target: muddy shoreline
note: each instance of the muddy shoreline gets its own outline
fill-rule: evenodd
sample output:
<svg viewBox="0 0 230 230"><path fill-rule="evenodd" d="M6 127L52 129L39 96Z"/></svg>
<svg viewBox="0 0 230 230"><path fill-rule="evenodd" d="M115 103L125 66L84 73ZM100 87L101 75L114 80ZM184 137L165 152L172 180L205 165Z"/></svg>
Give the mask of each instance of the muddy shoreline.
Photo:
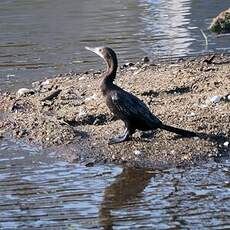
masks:
<svg viewBox="0 0 230 230"><path fill-rule="evenodd" d="M172 62L146 63L128 64L119 68L116 83L123 88L141 98L161 120L167 124L203 133L205 138L179 138L174 134L159 130L151 133L136 132L132 141L115 145L108 145L108 139L119 134L123 131L123 124L111 115L105 104L99 88L102 71L98 70L79 74L72 73L56 76L46 80L33 83L30 90L0 94L0 139L7 135L17 138L21 138L29 143L55 149L59 155L70 161L85 162L88 166L98 162L109 163L118 163L147 168L191 165L229 154L230 150L230 54L214 55L183 59Z"/></svg>

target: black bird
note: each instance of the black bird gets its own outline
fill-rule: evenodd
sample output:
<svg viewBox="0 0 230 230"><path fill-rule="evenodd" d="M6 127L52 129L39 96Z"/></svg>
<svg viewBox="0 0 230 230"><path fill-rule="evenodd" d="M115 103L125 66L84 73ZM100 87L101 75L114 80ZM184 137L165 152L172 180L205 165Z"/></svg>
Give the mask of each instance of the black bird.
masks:
<svg viewBox="0 0 230 230"><path fill-rule="evenodd" d="M110 139L109 144L120 143L129 140L136 130L148 131L149 130L161 129L176 133L184 137L189 137L196 136L195 132L173 127L162 123L149 109L141 100L132 94L124 90L113 83L116 75L118 64L117 58L115 52L111 48L107 47L94 47L96 48L85 47L86 49L91 51L95 53L105 60L107 64L107 69L103 76L103 80L100 87L104 97L106 98L106 104L113 114L123 121L125 125L125 131L123 135Z"/></svg>

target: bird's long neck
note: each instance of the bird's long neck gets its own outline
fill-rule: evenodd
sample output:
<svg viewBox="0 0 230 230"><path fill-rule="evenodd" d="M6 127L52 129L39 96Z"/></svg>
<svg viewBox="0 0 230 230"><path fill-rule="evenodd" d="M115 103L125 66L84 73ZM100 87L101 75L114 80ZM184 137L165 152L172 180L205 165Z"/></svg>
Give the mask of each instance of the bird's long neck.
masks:
<svg viewBox="0 0 230 230"><path fill-rule="evenodd" d="M103 75L104 77L101 84L101 89L103 94L105 95L107 91L113 87L113 82L116 76L117 69L118 65L117 60L116 58L108 58L110 59L106 60L107 64L107 68L105 73Z"/></svg>

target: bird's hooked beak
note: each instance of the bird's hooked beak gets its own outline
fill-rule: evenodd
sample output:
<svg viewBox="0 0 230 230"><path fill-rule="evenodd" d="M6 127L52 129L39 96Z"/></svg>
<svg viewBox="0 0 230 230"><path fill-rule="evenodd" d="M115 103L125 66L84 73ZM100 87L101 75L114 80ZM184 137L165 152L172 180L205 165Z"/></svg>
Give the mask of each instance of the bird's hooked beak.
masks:
<svg viewBox="0 0 230 230"><path fill-rule="evenodd" d="M101 47L93 47L95 48L91 47L85 47L85 49L86 49L93 52L99 56L104 59L104 57L101 52Z"/></svg>

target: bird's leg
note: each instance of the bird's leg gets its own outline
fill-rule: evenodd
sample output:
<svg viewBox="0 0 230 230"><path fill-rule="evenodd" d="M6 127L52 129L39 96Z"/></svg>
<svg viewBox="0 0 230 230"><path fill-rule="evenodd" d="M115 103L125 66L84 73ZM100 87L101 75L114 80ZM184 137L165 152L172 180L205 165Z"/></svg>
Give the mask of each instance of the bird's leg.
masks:
<svg viewBox="0 0 230 230"><path fill-rule="evenodd" d="M110 139L108 144L114 144L123 142L129 140L131 136L130 134L130 130L126 127L124 134L121 136L115 137L111 139Z"/></svg>

